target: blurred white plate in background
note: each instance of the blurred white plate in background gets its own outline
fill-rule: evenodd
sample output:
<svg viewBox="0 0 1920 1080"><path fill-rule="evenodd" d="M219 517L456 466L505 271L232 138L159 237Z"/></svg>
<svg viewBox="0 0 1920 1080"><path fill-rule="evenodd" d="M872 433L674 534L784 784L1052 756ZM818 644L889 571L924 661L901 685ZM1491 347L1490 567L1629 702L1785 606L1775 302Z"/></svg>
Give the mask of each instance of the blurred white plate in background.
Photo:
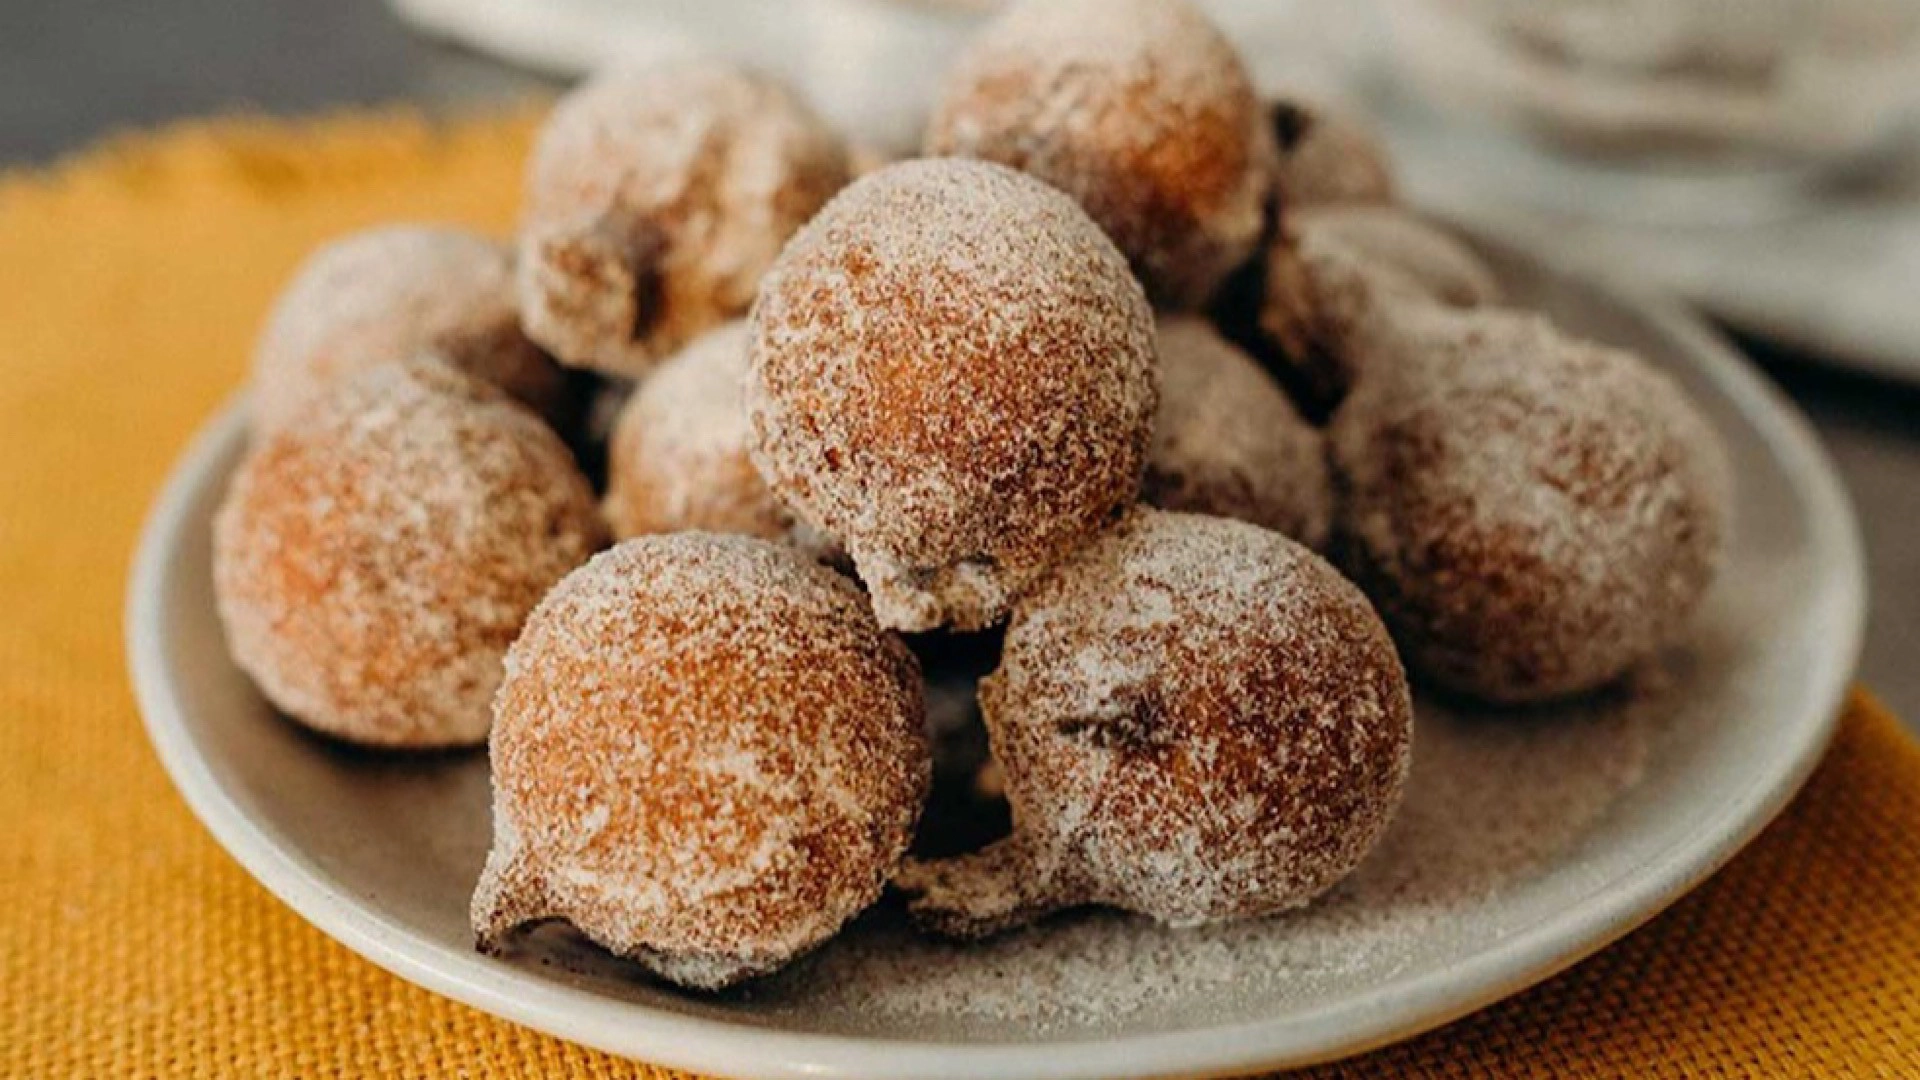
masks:
<svg viewBox="0 0 1920 1080"><path fill-rule="evenodd" d="M1893 167L1899 171L1866 189L1811 195L1784 217L1747 224L1686 226L1594 220L1490 196L1479 168L1462 168L1457 155L1420 130L1390 125L1388 133L1411 200L1444 215L1676 293L1743 332L1884 377L1920 383L1920 155ZM1578 199L1578 189L1562 197Z"/></svg>

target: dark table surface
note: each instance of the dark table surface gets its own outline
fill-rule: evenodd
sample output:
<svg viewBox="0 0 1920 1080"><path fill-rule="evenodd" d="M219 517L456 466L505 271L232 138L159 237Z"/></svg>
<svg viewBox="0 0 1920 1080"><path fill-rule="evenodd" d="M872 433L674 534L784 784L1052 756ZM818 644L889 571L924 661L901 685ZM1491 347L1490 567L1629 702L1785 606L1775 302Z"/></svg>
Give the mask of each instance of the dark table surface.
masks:
<svg viewBox="0 0 1920 1080"><path fill-rule="evenodd" d="M434 108L461 107L520 96L546 84L505 66L415 37L377 0L256 0L235 4L190 0L8 0L0 6L0 168L43 162L113 130L199 114L242 109L295 113L407 98ZM1858 508L1869 564L1872 611L1860 677L1920 730L1920 388L1853 376L1813 358L1749 342L1741 342L1808 412L1836 460Z"/></svg>

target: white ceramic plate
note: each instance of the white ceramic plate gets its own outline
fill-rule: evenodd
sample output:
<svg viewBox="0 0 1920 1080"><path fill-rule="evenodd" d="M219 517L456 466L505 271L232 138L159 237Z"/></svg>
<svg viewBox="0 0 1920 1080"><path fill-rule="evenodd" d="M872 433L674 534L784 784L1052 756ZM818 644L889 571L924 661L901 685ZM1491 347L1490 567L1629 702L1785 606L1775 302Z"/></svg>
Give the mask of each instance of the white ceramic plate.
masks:
<svg viewBox="0 0 1920 1080"><path fill-rule="evenodd" d="M128 641L139 699L163 763L204 824L263 885L322 930L399 976L479 1008L574 1041L657 1063L737 1076L1090 1077L1226 1071L1326 1060L1427 1030L1541 980L1630 931L1723 864L1786 803L1822 752L1854 662L1862 623L1862 564L1849 506L1803 421L1716 339L1670 307L1564 276L1510 250L1489 252L1518 300L1546 309L1575 331L1637 349L1684 382L1725 436L1738 469L1737 522L1727 570L1694 635L1645 694L1521 716L1465 717L1422 704L1412 792L1392 835L1355 879L1303 914L1215 931L1176 933L1117 916L1071 916L981 948L949 948L917 939L883 908L795 969L749 991L716 998L676 993L558 930L535 934L514 959L485 959L470 948L466 900L488 842L485 761L478 755L388 759L330 745L275 717L227 659L209 588L209 519L244 445L241 407L230 408L199 437L157 503L136 561L129 600Z"/></svg>

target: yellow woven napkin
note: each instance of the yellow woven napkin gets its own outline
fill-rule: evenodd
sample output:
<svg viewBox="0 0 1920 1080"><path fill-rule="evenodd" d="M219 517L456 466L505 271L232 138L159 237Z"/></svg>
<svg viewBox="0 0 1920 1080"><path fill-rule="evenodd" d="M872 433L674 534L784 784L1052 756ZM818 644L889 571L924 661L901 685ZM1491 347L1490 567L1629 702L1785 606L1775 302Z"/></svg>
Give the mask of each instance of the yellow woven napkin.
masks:
<svg viewBox="0 0 1920 1080"><path fill-rule="evenodd" d="M112 143L54 171L0 177L0 975L0 1074L8 1077L667 1076L522 1030L413 988L349 954L277 904L218 849L172 792L144 739L127 684L119 632L125 566L147 501L190 432L239 381L263 308L300 255L340 231L391 219L446 220L500 230L511 220L532 113L434 128L409 115L356 116L296 126L232 120ZM1649 927L1551 983L1417 1041L1330 1069L1334 1076L1920 1076L1920 748L1872 701L1855 698L1831 755L1787 815L1728 869Z"/></svg>

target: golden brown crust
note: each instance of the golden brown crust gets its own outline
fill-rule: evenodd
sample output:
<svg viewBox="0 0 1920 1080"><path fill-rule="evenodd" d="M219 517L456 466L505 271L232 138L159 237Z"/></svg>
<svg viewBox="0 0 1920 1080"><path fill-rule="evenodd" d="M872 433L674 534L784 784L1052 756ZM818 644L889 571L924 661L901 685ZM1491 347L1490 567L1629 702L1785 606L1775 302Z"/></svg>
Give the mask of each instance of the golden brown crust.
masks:
<svg viewBox="0 0 1920 1080"><path fill-rule="evenodd" d="M646 534L698 530L780 540L791 537L795 519L770 490L751 461L749 428L742 387L748 368L749 328L740 320L710 331L665 362L625 403L609 446L609 488L602 506L616 537L626 539Z"/></svg>
<svg viewBox="0 0 1920 1080"><path fill-rule="evenodd" d="M1071 199L1023 174L982 162L938 158L891 166L848 187L795 239L766 280L753 313L754 347L747 395L756 463L775 491L808 523L845 544L884 624L897 629L977 628L1000 620L1012 595L1136 498L1158 395L1150 308L1120 254Z"/></svg>
<svg viewBox="0 0 1920 1080"><path fill-rule="evenodd" d="M1631 353L1565 337L1541 317L1511 312L1436 312L1403 328L1393 364L1370 365L1329 429L1338 513L1335 548L1342 565L1377 603L1414 669L1450 689L1495 702L1534 702L1582 692L1610 681L1682 633L1714 578L1727 525L1727 465L1716 435L1677 386Z"/></svg>
<svg viewBox="0 0 1920 1080"><path fill-rule="evenodd" d="M759 279L787 239L850 177L846 148L820 120L776 81L711 61L689 61L594 76L559 102L541 133L530 160L522 237L520 291L528 333L566 363L638 377L703 331L746 313Z"/></svg>
<svg viewBox="0 0 1920 1080"><path fill-rule="evenodd" d="M940 932L969 937L997 931L1060 907L1100 902L1180 926L1268 914L1305 903L1351 871L1382 833L1400 797L1408 766L1412 715L1406 682L1390 640L1365 598L1316 555L1276 534L1230 520L1143 510L1060 567L1023 602L1009 631L1001 668L981 685L982 707L1013 811L1013 835L983 853L950 862L910 863L899 879L918 918Z"/></svg>
<svg viewBox="0 0 1920 1080"><path fill-rule="evenodd" d="M1328 412L1352 387L1362 357L1369 355L1368 339L1410 310L1438 306L1467 308L1495 304L1502 298L1497 279L1468 246L1438 226L1396 206L1315 206L1288 214L1266 252L1257 328L1271 361L1311 412Z"/></svg>
<svg viewBox="0 0 1920 1080"><path fill-rule="evenodd" d="M300 267L280 295L255 347L250 401L255 431L275 429L338 381L375 365L431 353L501 388L558 427L568 419L573 404L563 371L520 331L511 249L484 237L445 227L403 224L367 230L334 241L316 250Z"/></svg>
<svg viewBox="0 0 1920 1080"><path fill-rule="evenodd" d="M1253 251L1261 231L1273 153L1270 133L1239 56L1217 28L1186 0L1031 0L1011 6L970 43L950 74L926 131L927 152L983 158L1028 171L1076 198L1126 254L1156 303L1177 307L1197 306Z"/></svg>
<svg viewBox="0 0 1920 1080"><path fill-rule="evenodd" d="M1199 316L1161 316L1157 333L1163 391L1141 500L1161 509L1234 518L1272 529L1310 547L1324 546L1330 525L1331 501L1322 435L1303 419L1281 388L1251 358L1227 342Z"/></svg>
<svg viewBox="0 0 1920 1080"><path fill-rule="evenodd" d="M880 629L853 585L784 547L742 537L684 533L629 541L606 552L560 584L541 604L510 654L490 745L495 788L495 846L473 901L474 926L482 948L494 948L516 926L546 918L567 918L590 938L683 984L711 989L775 968L819 944L876 898L907 845L928 785L929 764L918 666L903 645Z"/></svg>
<svg viewBox="0 0 1920 1080"><path fill-rule="evenodd" d="M430 357L375 367L344 381L261 440L233 481L216 521L214 585L233 658L281 709L318 730L356 742L405 748L471 744L484 738L503 656L526 616L550 586L589 555L602 537L591 492L562 444L538 420L488 386Z"/></svg>

